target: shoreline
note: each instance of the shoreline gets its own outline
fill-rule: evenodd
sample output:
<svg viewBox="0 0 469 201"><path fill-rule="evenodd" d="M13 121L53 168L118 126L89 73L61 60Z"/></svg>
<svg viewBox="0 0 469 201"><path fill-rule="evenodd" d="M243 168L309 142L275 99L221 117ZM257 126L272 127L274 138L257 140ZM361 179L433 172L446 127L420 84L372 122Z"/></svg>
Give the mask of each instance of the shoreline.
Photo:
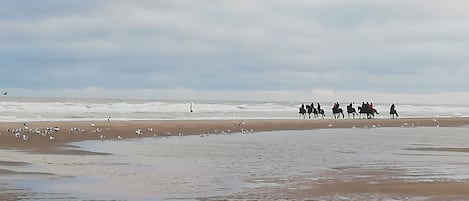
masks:
<svg viewBox="0 0 469 201"><path fill-rule="evenodd" d="M39 153L66 154L94 154L90 153L71 150L66 149L68 144L75 142L91 140L101 140L101 136L105 137L105 140L118 140L118 135L123 139L162 136L194 135L205 134L238 133L244 131L262 132L288 130L304 130L321 129L344 128L366 128L389 127L459 127L469 125L469 118L414 118L392 119L256 119L234 120L144 120L122 121L74 121L32 122L23 123L19 122L0 122L0 149L9 149ZM135 133L138 129L142 132L140 136Z"/></svg>

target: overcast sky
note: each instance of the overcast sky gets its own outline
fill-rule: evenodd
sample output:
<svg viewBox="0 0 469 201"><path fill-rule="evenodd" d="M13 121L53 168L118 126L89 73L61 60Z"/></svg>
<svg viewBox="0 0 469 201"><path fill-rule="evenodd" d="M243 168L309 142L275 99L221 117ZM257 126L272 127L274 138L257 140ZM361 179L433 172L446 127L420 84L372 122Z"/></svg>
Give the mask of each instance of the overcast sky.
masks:
<svg viewBox="0 0 469 201"><path fill-rule="evenodd" d="M0 5L0 89L9 90L11 96L29 96L143 98L270 100L372 100L392 102L438 102L469 103L469 2L453 0L379 0L291 0L224 1L210 0L135 0L131 1L109 0L20 0L1 0Z"/></svg>

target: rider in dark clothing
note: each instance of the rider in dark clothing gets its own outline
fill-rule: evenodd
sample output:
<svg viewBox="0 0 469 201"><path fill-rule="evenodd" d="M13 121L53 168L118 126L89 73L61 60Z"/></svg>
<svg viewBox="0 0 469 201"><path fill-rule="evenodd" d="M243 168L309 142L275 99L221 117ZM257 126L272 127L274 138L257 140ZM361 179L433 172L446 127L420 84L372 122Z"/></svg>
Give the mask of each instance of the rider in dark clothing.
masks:
<svg viewBox="0 0 469 201"><path fill-rule="evenodd" d="M393 103L390 108L390 114L392 118L395 118L391 115L395 115L396 117L400 117L399 116L396 110L395 111L395 106Z"/></svg>

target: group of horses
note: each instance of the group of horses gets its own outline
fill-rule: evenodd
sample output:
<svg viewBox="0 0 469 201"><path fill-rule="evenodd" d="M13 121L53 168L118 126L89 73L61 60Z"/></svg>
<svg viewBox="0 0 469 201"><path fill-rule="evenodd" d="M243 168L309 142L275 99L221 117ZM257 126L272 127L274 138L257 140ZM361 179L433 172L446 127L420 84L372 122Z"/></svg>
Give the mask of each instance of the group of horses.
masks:
<svg viewBox="0 0 469 201"><path fill-rule="evenodd" d="M351 102L347 107L346 111L349 118L358 116L359 118L363 118L372 119L376 115L380 113L368 103L363 103L362 106L359 106L357 111L353 106ZM309 119L314 118L318 118L320 115L323 119L325 117L325 113L323 109L321 109L318 102L318 109L314 107L314 103L311 103L311 105L306 105L302 104L299 109L300 118L306 119L306 113ZM332 114L334 119L341 118L339 117L345 118L344 112L342 108L340 108L338 103L335 103L332 109ZM394 107L394 103L391 107L390 112L391 118L398 117L398 114Z"/></svg>

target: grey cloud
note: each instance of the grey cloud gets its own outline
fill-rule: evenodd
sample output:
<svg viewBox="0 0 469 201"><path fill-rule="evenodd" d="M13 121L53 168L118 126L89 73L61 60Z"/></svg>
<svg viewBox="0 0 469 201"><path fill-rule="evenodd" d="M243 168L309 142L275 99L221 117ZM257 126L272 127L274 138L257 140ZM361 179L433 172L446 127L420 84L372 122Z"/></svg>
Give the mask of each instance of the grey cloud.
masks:
<svg viewBox="0 0 469 201"><path fill-rule="evenodd" d="M27 1L28 5L12 1L2 1L0 7L0 32L1 75L9 75L6 86L28 88L49 88L60 87L71 88L92 87L136 89L143 88L186 88L194 90L308 90L314 88L329 88L341 90L370 90L390 92L402 91L411 93L418 92L457 90L467 90L469 86L462 84L468 61L465 54L469 48L469 29L465 25L469 16L460 7L469 7L466 3L456 8L453 0L449 3L420 1L410 3L406 1L244 1L64 1ZM35 78L24 80L20 74L34 74Z"/></svg>

